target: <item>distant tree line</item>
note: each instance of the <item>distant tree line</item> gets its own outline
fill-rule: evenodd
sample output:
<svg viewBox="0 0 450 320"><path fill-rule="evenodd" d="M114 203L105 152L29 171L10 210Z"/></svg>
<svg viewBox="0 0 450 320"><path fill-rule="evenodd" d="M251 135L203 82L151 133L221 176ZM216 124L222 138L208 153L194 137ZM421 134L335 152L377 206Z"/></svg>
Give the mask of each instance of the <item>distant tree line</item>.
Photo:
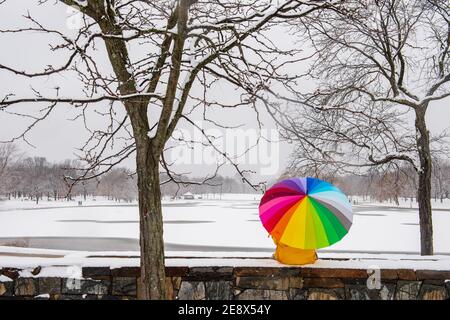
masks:
<svg viewBox="0 0 450 320"><path fill-rule="evenodd" d="M132 201L137 199L138 192L135 173L126 168L116 167L94 179L84 180L74 184L72 178L81 176L83 172L78 169L82 166L78 160L67 160L58 163L50 162L44 157L30 157L21 153L14 144L2 144L0 148L0 195L8 199L26 198L38 202L42 199L55 201L60 200L71 200L76 197L81 197L85 199L90 196L101 196L113 201ZM170 179L165 174L161 174L162 187L161 185L162 195L173 197L190 191L195 194L218 193L252 193L256 191L237 177L225 177L217 175L205 181L201 179L189 178L189 184L182 181L187 181L186 177L178 176L176 180Z"/></svg>
<svg viewBox="0 0 450 320"><path fill-rule="evenodd" d="M137 190L136 183L130 171L125 168L114 168L100 178L84 181L74 185L69 178L79 176L78 168L81 167L77 160L68 160L58 163L49 162L45 157L30 157L20 153L16 146L9 144L6 145L0 145L0 194L7 199L16 198L26 198L38 202L42 199L57 201L58 200L71 200L75 197L81 196L85 199L89 196L104 196L111 200L122 201L131 201L136 199Z"/></svg>
<svg viewBox="0 0 450 320"><path fill-rule="evenodd" d="M394 166L387 170L374 170L370 171L364 176L349 175L339 179L338 183L348 194L364 196L370 196L373 200L381 202L386 201L392 202L398 205L400 198L404 200L408 199L417 201L418 197L418 177L415 173L414 169L408 166L404 167ZM433 164L434 168L431 180L431 199L442 202L450 196L450 163L440 159L434 159Z"/></svg>
<svg viewBox="0 0 450 320"><path fill-rule="evenodd" d="M323 165L297 168L293 166L287 169L283 176L311 176L320 178L336 185L346 194L350 196L357 196L367 201L386 202L391 202L398 205L401 199L413 201L418 201L417 193L418 177L413 168L407 165L400 165L396 162L382 168L375 167L363 174L356 174L350 172L338 175L332 166ZM436 201L442 201L450 197L450 162L444 158L434 157L433 162L434 169L431 179L431 197Z"/></svg>

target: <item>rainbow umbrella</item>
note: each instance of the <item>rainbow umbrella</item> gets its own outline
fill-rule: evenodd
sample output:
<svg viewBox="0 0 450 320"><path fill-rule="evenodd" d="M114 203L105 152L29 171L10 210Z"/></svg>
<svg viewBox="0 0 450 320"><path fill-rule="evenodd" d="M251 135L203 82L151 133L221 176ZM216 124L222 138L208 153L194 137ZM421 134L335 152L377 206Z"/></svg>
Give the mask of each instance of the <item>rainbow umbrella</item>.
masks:
<svg viewBox="0 0 450 320"><path fill-rule="evenodd" d="M261 200L259 207L259 216L265 228L274 239L281 243L291 247L302 249L316 249L329 246L341 240L348 232L352 224L353 215L351 205L346 196L336 187L322 180L308 177L309 178L293 178L280 181L267 190Z"/></svg>

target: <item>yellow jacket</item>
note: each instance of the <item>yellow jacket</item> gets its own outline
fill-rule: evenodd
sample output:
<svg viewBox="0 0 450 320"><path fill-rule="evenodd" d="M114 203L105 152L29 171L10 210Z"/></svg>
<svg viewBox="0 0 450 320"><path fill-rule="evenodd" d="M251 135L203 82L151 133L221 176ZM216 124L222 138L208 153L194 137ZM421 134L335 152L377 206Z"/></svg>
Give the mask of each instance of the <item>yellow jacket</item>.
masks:
<svg viewBox="0 0 450 320"><path fill-rule="evenodd" d="M274 238L273 240L277 246L276 251L273 257L278 261L284 264L293 265L297 265L310 264L314 263L317 259L317 255L314 249L308 250L310 249L299 249L288 246L277 242Z"/></svg>

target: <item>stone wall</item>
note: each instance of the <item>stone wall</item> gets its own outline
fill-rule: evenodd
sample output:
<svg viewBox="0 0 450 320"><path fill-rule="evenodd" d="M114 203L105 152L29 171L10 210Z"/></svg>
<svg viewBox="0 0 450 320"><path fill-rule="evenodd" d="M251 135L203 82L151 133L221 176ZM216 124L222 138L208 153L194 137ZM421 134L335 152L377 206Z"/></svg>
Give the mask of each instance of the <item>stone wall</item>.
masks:
<svg viewBox="0 0 450 320"><path fill-rule="evenodd" d="M364 300L368 299L409 300L419 299L434 300L449 299L450 293L450 271L443 271L396 269L381 270L381 288L367 289L368 274L366 270L356 269L334 269L287 267L278 268L262 267L166 267L167 276L166 283L171 299L235 299L239 300L258 299L300 300L307 299L313 300L318 299L332 300L339 299L349 299ZM23 277L21 270L8 268L0 269L0 299L125 299L137 299L139 268L131 267L112 269L105 267L83 267L82 272L82 279L72 279L41 276L41 268L32 269L29 277Z"/></svg>

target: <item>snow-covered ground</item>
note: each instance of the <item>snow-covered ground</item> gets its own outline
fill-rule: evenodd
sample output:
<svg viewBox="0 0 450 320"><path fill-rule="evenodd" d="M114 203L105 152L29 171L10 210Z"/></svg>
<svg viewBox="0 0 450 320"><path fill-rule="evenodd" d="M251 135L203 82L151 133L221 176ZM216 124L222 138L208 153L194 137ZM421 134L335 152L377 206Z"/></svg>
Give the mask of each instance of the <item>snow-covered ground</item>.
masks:
<svg viewBox="0 0 450 320"><path fill-rule="evenodd" d="M415 198L399 198L399 203L398 205L391 201L380 202L376 202L368 198L364 198L359 196L352 196L351 199L353 204L365 204L381 206L395 207L404 208L418 208L418 204ZM432 207L436 209L450 209L450 199L441 199L443 200L433 198L431 201Z"/></svg>
<svg viewBox="0 0 450 320"><path fill-rule="evenodd" d="M135 259L126 263L136 264L138 254L138 209L136 203L118 203L101 199L84 201L80 206L78 200L69 202L42 201L37 205L31 201L0 201L0 265L16 265L25 266L33 262L48 265L75 263L90 255L90 264L100 264L91 257L109 257L109 263L114 264L114 257L127 256ZM211 195L195 200L167 200L163 201L164 235L167 256L171 257L169 264L187 263L180 259L187 257L195 257L206 260L197 260L198 264L212 263L211 257L226 258L231 264L236 257L254 257L259 264L270 256L274 249L273 243L260 223L258 215L259 195L226 195ZM390 261L398 261L390 266L402 266L401 261L408 257L420 264L430 264L435 268L450 267L450 203L447 201L433 209L435 256L431 259L418 256L420 246L417 209L402 204L398 207L381 204L366 203L354 205L354 221L349 233L342 241L318 252L321 259L337 258L361 258ZM115 264L125 263L120 258Z"/></svg>
<svg viewBox="0 0 450 320"><path fill-rule="evenodd" d="M129 252L136 255L138 250L138 209L136 203L120 203L99 199L95 201L91 199L79 206L77 201L66 202L42 201L37 205L31 201L0 201L0 246L38 248L52 250L91 252ZM258 212L259 195L231 195L223 194L221 200L219 195L202 196L204 199L163 201L164 235L167 253L173 256L249 256L256 255L269 257L275 247L259 221ZM420 246L419 239L418 210L404 206L396 207L380 204L365 203L352 206L355 213L353 225L348 235L340 242L328 248L322 249L320 253L362 254L366 253L397 254L418 254ZM433 210L435 253L441 255L450 255L450 203L446 201L447 207L441 206Z"/></svg>

